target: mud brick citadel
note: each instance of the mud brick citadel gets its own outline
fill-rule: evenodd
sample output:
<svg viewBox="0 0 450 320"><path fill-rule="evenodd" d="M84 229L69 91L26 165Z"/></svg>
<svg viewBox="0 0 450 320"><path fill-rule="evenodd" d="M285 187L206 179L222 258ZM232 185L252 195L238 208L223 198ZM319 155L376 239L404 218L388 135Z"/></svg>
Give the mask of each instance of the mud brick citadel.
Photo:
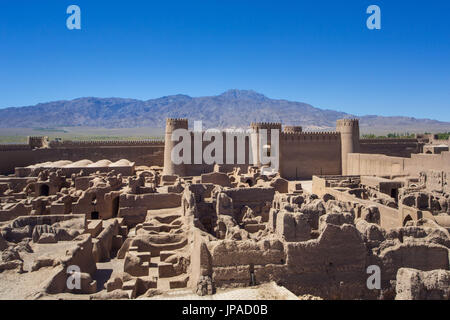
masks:
<svg viewBox="0 0 450 320"><path fill-rule="evenodd" d="M248 136L242 137L246 153L244 161L238 161L237 151L230 156L224 146L223 156L236 160L231 164L173 163L171 153L176 144L171 138L175 129L189 129L188 119L167 119L165 141L79 141L50 141L45 137L29 137L27 145L0 145L0 297L16 299L150 299L217 295L225 298L228 291L254 288L258 292L266 290L265 298L340 299L450 299L449 249L450 245L450 162L449 141L438 140L434 135L418 135L413 139L360 139L358 119L338 119L335 132L304 132L300 126L283 126L279 123L253 123L249 126L257 132L263 129L279 129L279 171L269 175L260 174L264 166L249 160L253 146ZM69 276L74 279L75 286L68 286ZM70 273L74 265L80 272Z"/></svg>

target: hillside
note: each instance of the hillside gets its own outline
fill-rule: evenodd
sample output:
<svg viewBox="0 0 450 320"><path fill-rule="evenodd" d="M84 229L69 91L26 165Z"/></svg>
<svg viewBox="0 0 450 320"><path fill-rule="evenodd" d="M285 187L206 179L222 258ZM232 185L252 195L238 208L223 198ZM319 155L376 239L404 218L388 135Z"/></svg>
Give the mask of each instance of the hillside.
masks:
<svg viewBox="0 0 450 320"><path fill-rule="evenodd" d="M173 95L145 101L119 98L96 98L92 97L80 98L68 101L57 101L39 104L32 106L0 109L0 128L45 128L78 127L129 128L146 127L163 128L167 117L186 117L192 120L202 120L205 127L246 127L252 121L266 121L300 125L307 129L327 129L334 128L337 119L347 117L356 117L346 113L316 108L306 103L271 99L254 91L242 90L230 90L217 96L201 97L192 97L185 95ZM450 131L450 123L427 119L417 119L409 117L386 117L371 115L360 117L361 131L377 133L390 132L422 132L426 131L437 132Z"/></svg>

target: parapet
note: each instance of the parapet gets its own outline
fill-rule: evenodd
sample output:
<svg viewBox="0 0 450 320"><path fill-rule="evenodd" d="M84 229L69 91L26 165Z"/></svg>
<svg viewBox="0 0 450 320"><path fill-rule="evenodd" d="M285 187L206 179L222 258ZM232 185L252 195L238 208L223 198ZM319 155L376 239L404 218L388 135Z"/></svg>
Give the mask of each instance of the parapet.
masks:
<svg viewBox="0 0 450 320"><path fill-rule="evenodd" d="M166 127L179 128L183 128L187 129L188 127L188 119L184 118L167 118L166 121Z"/></svg>
<svg viewBox="0 0 450 320"><path fill-rule="evenodd" d="M257 131L259 131L259 129L267 129L265 130L277 129L281 131L282 127L281 123L273 122L275 123L269 122L252 122L250 125L251 128Z"/></svg>
<svg viewBox="0 0 450 320"><path fill-rule="evenodd" d="M339 127L357 126L359 127L359 119L353 118L355 119L338 119L336 122L336 126Z"/></svg>
<svg viewBox="0 0 450 320"><path fill-rule="evenodd" d="M296 133L301 132L303 131L301 126L285 126L284 128L284 132L289 133Z"/></svg>
<svg viewBox="0 0 450 320"><path fill-rule="evenodd" d="M1 144L0 147L0 151L19 151L30 150L32 149L29 144Z"/></svg>
<svg viewBox="0 0 450 320"><path fill-rule="evenodd" d="M33 149L38 148L44 148L48 147L49 139L47 136L28 136L27 138L27 142L29 146Z"/></svg>
<svg viewBox="0 0 450 320"><path fill-rule="evenodd" d="M321 141L332 140L339 141L340 137L340 132L332 131L325 131L323 132L282 132L280 136L281 140L288 141Z"/></svg>
<svg viewBox="0 0 450 320"><path fill-rule="evenodd" d="M360 138L360 143L365 144L384 144L403 143L418 143L419 141L418 139L414 138L382 138L376 139L366 138L362 138L361 140Z"/></svg>
<svg viewBox="0 0 450 320"><path fill-rule="evenodd" d="M105 146L110 147L124 147L131 146L129 147L140 146L163 146L164 141L160 140L103 140L88 140L90 141L85 140L79 141L66 140L62 141L51 141L48 145L52 148L78 148L87 147L85 148Z"/></svg>

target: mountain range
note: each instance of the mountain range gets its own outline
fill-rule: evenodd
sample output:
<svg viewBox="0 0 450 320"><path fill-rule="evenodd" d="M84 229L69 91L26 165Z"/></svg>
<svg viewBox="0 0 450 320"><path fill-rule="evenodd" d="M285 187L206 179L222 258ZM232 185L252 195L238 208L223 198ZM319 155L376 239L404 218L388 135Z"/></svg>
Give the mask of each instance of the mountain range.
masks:
<svg viewBox="0 0 450 320"><path fill-rule="evenodd" d="M42 103L33 106L15 107L0 109L0 128L71 127L80 127L126 128L147 127L164 128L166 117L183 118L189 118L191 125L194 120L202 120L204 128L247 127L252 121L263 122L280 122L287 125L301 125L307 130L329 130L335 127L336 120L340 118L359 118L361 131L366 133L409 132L443 132L450 131L450 122L399 116L389 117L373 115L357 116L342 112L317 108L306 103L275 99L270 99L264 95L251 90L239 90L233 89L216 96L195 97L179 94L144 101L135 99L86 97L77 99Z"/></svg>

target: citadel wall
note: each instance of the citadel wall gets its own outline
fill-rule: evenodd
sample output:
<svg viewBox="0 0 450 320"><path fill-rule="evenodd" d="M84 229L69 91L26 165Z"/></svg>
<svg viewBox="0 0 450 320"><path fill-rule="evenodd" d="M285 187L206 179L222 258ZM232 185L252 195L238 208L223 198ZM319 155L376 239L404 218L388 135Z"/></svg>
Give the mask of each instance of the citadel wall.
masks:
<svg viewBox="0 0 450 320"><path fill-rule="evenodd" d="M449 151L443 152L439 154L413 154L410 159L405 159L405 166L408 173L414 175L418 175L425 168L435 170L450 171L450 153Z"/></svg>
<svg viewBox="0 0 450 320"><path fill-rule="evenodd" d="M356 153L348 155L348 172L352 175L379 175L383 176L402 175L411 175L418 176L425 168L433 170L441 170L446 171L450 170L450 152L443 152L440 154L411 154L411 158L395 157L377 154L366 154Z"/></svg>
<svg viewBox="0 0 450 320"><path fill-rule="evenodd" d="M283 132L281 123L251 123L250 127L256 130L266 129L268 133L267 146L271 145L270 129L278 129L280 142L279 167L281 176L288 179L310 179L314 175L333 175L372 172L376 174L396 174L403 171L404 164L400 160L383 158L372 154L401 157L415 156L410 164L412 170L418 171L412 167L420 168L429 159L414 155L423 149L423 143L416 139L359 139L359 123L357 119L342 119L337 121L336 132L304 132L300 126L285 126ZM144 165L149 166L164 166L164 174L176 174L182 176L193 176L214 171L214 164L207 164L202 159L200 164L194 164L194 134L199 134L191 131L191 163L176 165L171 161L171 152L177 143L171 140L173 131L180 128L188 129L188 119L167 119L165 141L48 141L48 137L29 137L28 144L0 145L0 174L12 174L15 167L25 167L32 164L51 161L65 160L76 161L84 159L95 161L106 159L113 161L125 159L135 162L136 166ZM236 165L245 171L254 163L252 158L256 157L255 164L260 163L257 154L254 154L259 142L253 145L249 133L235 133L232 142L227 140L227 136L224 134L223 152L220 156L223 164L232 159L232 164L222 166L222 170L231 171ZM238 161L237 150L239 141L243 141L246 156L243 161ZM201 148L202 153L211 142L203 140ZM234 146L233 155L228 154L227 147L229 143ZM352 153L362 155L348 157ZM439 167L439 160L435 166Z"/></svg>
<svg viewBox="0 0 450 320"><path fill-rule="evenodd" d="M249 166L253 165L253 158L251 140L249 135L245 133L235 133L231 136L227 136L223 131L222 135L223 139L223 144L222 153L215 155L222 159L222 170L230 172L237 166L246 171ZM214 170L214 163L210 164L206 163L202 156L201 164L195 164L195 159L194 155L195 151L194 138L194 133L191 132L191 158L190 160L191 164L184 164L184 171L186 176L194 176L215 171ZM238 156L239 144L240 142L243 146L244 154L242 155L242 161L240 161ZM207 141L203 141L201 147L202 155L205 149L211 142ZM232 153L228 154L228 150L233 150ZM227 147L228 144L233 147Z"/></svg>
<svg viewBox="0 0 450 320"><path fill-rule="evenodd" d="M360 139L359 143L360 145L360 153L369 154L381 154L390 156L403 157L409 157L413 154L422 153L424 144L417 139Z"/></svg>
<svg viewBox="0 0 450 320"><path fill-rule="evenodd" d="M283 178L290 179L309 179L314 175L337 175L341 173L341 138L339 133L335 132L308 132L290 133L284 132L280 138L280 173Z"/></svg>
<svg viewBox="0 0 450 320"><path fill-rule="evenodd" d="M114 162L123 159L127 159L136 163L137 166L144 165L150 166L152 165L163 166L163 157L164 147L163 142L129 141L131 142L113 141L86 141L74 142L55 143L50 143L51 148L43 148L33 149L28 145L13 145L13 147L6 145L0 145L0 174L9 174L14 173L14 167L25 167L37 163L52 161L66 160L75 161L86 159L93 161L98 161L103 159L107 159Z"/></svg>
<svg viewBox="0 0 450 320"><path fill-rule="evenodd" d="M288 126L281 132L281 123L251 123L250 127L259 134L261 129L267 130L267 146L271 153L271 129L275 129L280 130L279 137L279 169L282 177L290 179L309 179L315 174L341 174L341 140L340 133L336 132L302 132L301 127ZM223 151L220 157L223 163L231 159L233 164L229 165L230 172L235 165L241 166L244 169L254 164L259 165L261 162L258 155L255 151L259 148L259 138L256 142L252 142L249 133L235 133L234 141L229 142L235 147L232 155L227 154L227 146L229 137L223 132ZM212 172L214 168L214 164L206 164L202 158L202 164L194 164L194 133L191 131L191 163L177 166L171 163L170 155L171 151L168 149L165 150L165 174L179 174L188 176L199 175L205 173ZM168 119L166 133L173 133L173 122L181 123L183 120L183 126L187 127L187 119ZM238 163L238 157L237 152L239 139L242 139L245 149L245 160ZM202 141L202 153L210 143L209 141ZM176 143L170 142L165 145L173 148ZM171 135L166 135L166 139L170 139Z"/></svg>
<svg viewBox="0 0 450 320"><path fill-rule="evenodd" d="M200 175L206 173L213 172L215 163L206 163L203 155L207 146L215 141L206 141L205 131L199 132L190 131L190 140L186 146L190 145L190 157L185 163L179 164L172 163L172 150L178 143L182 143L182 138L177 141L172 141L172 133L177 129L183 129L187 130L188 126L188 119L167 119L166 126L166 130L164 156L164 174L170 175L191 176ZM223 164L222 170L232 171L234 167L238 166L245 170L253 163L252 158L252 150L250 134L243 132L234 132L231 134L226 134L226 132L220 132L223 141L222 150L217 154L213 154ZM244 154L238 155L239 145L243 145ZM196 154L202 158L196 160ZM232 150L232 153L228 153L228 150ZM178 154L182 157L183 153Z"/></svg>

